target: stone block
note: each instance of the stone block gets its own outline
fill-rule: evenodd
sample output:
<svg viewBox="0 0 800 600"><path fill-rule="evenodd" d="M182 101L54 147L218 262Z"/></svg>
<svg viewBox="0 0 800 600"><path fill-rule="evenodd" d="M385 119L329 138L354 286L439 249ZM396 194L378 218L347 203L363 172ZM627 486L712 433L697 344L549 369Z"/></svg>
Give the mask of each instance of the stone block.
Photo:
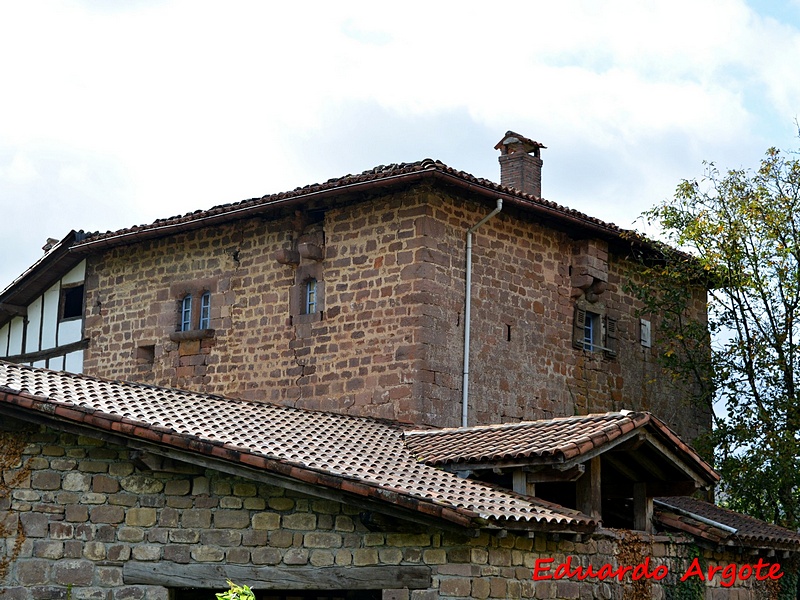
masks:
<svg viewBox="0 0 800 600"><path fill-rule="evenodd" d="M71 539L74 535L74 525L70 523L56 522L51 522L49 525L49 535L51 539L58 540Z"/></svg>
<svg viewBox="0 0 800 600"><path fill-rule="evenodd" d="M214 512L214 527L222 529L243 529L250 525L250 511L242 510L223 510L221 509Z"/></svg>
<svg viewBox="0 0 800 600"><path fill-rule="evenodd" d="M210 530L201 532L201 543L206 545L227 546L227 547L240 545L242 535L240 531L234 530Z"/></svg>
<svg viewBox="0 0 800 600"><path fill-rule="evenodd" d="M227 550L226 555L226 559L228 563L239 564L246 564L250 562L250 550L246 548L232 548Z"/></svg>
<svg viewBox="0 0 800 600"><path fill-rule="evenodd" d="M255 548L251 550L251 560L253 564L260 565L273 565L281 563L282 556L281 551L275 548L265 547L261 547L259 548Z"/></svg>
<svg viewBox="0 0 800 600"><path fill-rule="evenodd" d="M188 564L191 560L191 547L187 545L165 545L163 549L163 560L183 564Z"/></svg>
<svg viewBox="0 0 800 600"><path fill-rule="evenodd" d="M119 506L100 505L93 507L90 511L90 520L95 523L112 523L110 524L122 523L125 517L125 512L123 508Z"/></svg>
<svg viewBox="0 0 800 600"><path fill-rule="evenodd" d="M54 583L66 586L70 585L82 587L90 585L93 579L94 573L94 565L91 561L85 560L62 560L55 563L52 569L52 578Z"/></svg>
<svg viewBox="0 0 800 600"><path fill-rule="evenodd" d="M118 480L112 477L105 475L95 475L92 479L92 491L99 493L105 493L112 494L118 492L120 488Z"/></svg>
<svg viewBox="0 0 800 600"><path fill-rule="evenodd" d="M243 499L238 497L232 496L227 496L229 497L224 497L219 500L219 507L223 509L241 509L243 506Z"/></svg>
<svg viewBox="0 0 800 600"><path fill-rule="evenodd" d="M155 525L157 516L156 509L152 508L130 508L127 512L125 518L125 524L130 527L151 527Z"/></svg>
<svg viewBox="0 0 800 600"><path fill-rule="evenodd" d="M118 534L118 539L123 542L135 543L143 541L145 533L143 529L139 528L125 527L120 527Z"/></svg>
<svg viewBox="0 0 800 600"><path fill-rule="evenodd" d="M431 565L441 565L446 563L447 561L446 551L441 548L437 548L433 549L427 549L423 551L423 563Z"/></svg>
<svg viewBox="0 0 800 600"><path fill-rule="evenodd" d="M430 534L409 534L404 533L400 534L386 534L386 541L387 545L396 546L400 546L423 547L431 545L431 538Z"/></svg>
<svg viewBox="0 0 800 600"><path fill-rule="evenodd" d="M145 561L157 561L161 559L161 554L162 548L160 545L146 544L141 545L132 546L132 557L134 560Z"/></svg>
<svg viewBox="0 0 800 600"><path fill-rule="evenodd" d="M310 548L336 548L342 546L342 538L339 534L323 532L312 532L304 535L303 542L303 546Z"/></svg>
<svg viewBox="0 0 800 600"><path fill-rule="evenodd" d="M268 501L268 505L271 509L279 511L288 511L294 509L295 503L293 499L284 497L271 497Z"/></svg>
<svg viewBox="0 0 800 600"><path fill-rule="evenodd" d="M192 480L192 495L197 496L204 495L208 495L210 490L210 483L208 477L197 477Z"/></svg>
<svg viewBox="0 0 800 600"><path fill-rule="evenodd" d="M18 560L16 568L16 576L19 583L25 586L44 584L48 582L49 572L51 561L47 560L33 559L27 560Z"/></svg>
<svg viewBox="0 0 800 600"><path fill-rule="evenodd" d="M243 497L251 497L256 496L257 492L257 486L251 483L244 483L240 482L233 485L233 495Z"/></svg>
<svg viewBox="0 0 800 600"><path fill-rule="evenodd" d="M252 518L252 528L255 530L277 530L280 526L280 516L279 514L267 512L254 514Z"/></svg>
<svg viewBox="0 0 800 600"><path fill-rule="evenodd" d="M317 518L315 514L309 513L294 513L282 516L282 524L284 528L298 530L313 530L316 528Z"/></svg>
<svg viewBox="0 0 800 600"><path fill-rule="evenodd" d="M181 496L189 494L193 483L188 480L172 480L165 483L164 493L169 496Z"/></svg>
<svg viewBox="0 0 800 600"><path fill-rule="evenodd" d="M409 600L410 594L408 588L401 588L399 589L384 589L382 592L382 600Z"/></svg>
<svg viewBox="0 0 800 600"><path fill-rule="evenodd" d="M312 551L310 555L310 563L316 567L326 567L334 565L334 556L333 552L329 550L318 549Z"/></svg>
<svg viewBox="0 0 800 600"><path fill-rule="evenodd" d="M242 532L242 546L263 546L267 544L268 540L268 532L265 530L256 530L246 530Z"/></svg>
<svg viewBox="0 0 800 600"><path fill-rule="evenodd" d="M208 509L189 509L182 512L181 519L181 525L186 528L211 528L212 511Z"/></svg>
<svg viewBox="0 0 800 600"><path fill-rule="evenodd" d="M479 577L472 580L472 597L478 599L483 600L489 597L490 593L490 582L488 579Z"/></svg>
<svg viewBox="0 0 800 600"><path fill-rule="evenodd" d="M159 494L164 488L164 483L153 477L142 475L132 475L121 479L120 484L124 490L134 494Z"/></svg>
<svg viewBox="0 0 800 600"><path fill-rule="evenodd" d="M191 529L174 529L169 531L169 541L173 543L182 544L197 544L200 540L200 534L199 530Z"/></svg>
<svg viewBox="0 0 800 600"><path fill-rule="evenodd" d="M81 505L74 504L65 506L65 520L69 522L86 522L89 518L89 514L88 507Z"/></svg>
<svg viewBox="0 0 800 600"><path fill-rule="evenodd" d="M62 479L60 473L51 471L36 471L31 474L31 487L36 490L58 490L61 486Z"/></svg>
<svg viewBox="0 0 800 600"><path fill-rule="evenodd" d="M393 565L400 564L403 559L403 553L399 548L391 547L386 548L379 548L378 550L380 563L384 564Z"/></svg>
<svg viewBox="0 0 800 600"><path fill-rule="evenodd" d="M268 539L270 545L277 548L287 548L293 545L293 533L285 530L270 531Z"/></svg>
<svg viewBox="0 0 800 600"><path fill-rule="evenodd" d="M248 510L254 510L263 511L266 507L266 500L262 498L252 497L244 498L243 507Z"/></svg>
<svg viewBox="0 0 800 600"><path fill-rule="evenodd" d="M471 591L471 584L470 579L464 578L448 578L440 580L439 593L442 596L453 596L468 597Z"/></svg>
<svg viewBox="0 0 800 600"><path fill-rule="evenodd" d="M54 541L36 540L33 544L33 557L52 559L55 560L63 558L64 554L64 543L60 541Z"/></svg>
<svg viewBox="0 0 800 600"><path fill-rule="evenodd" d="M94 561L101 561L106 559L107 554L105 544L100 542L88 541L83 545L83 556L88 559Z"/></svg>
<svg viewBox="0 0 800 600"><path fill-rule="evenodd" d="M42 538L47 536L49 525L49 520L47 515L39 513L24 513L18 516L23 527L23 531L28 538ZM4 519L4 524L6 525L6 529L12 531L16 529L16 525L6 524Z"/></svg>
<svg viewBox="0 0 800 600"><path fill-rule="evenodd" d="M129 544L115 544L108 547L107 552L107 556L108 560L113 561L125 561L129 559L131 554L131 550Z"/></svg>
<svg viewBox="0 0 800 600"><path fill-rule="evenodd" d="M114 566L98 566L97 571L97 583L106 588L122 587L123 583L122 568ZM105 596L100 596L100 598L105 598Z"/></svg>
<svg viewBox="0 0 800 600"><path fill-rule="evenodd" d="M287 565L304 565L308 563L309 557L309 550L302 548L290 548L283 554L283 563Z"/></svg>
<svg viewBox="0 0 800 600"><path fill-rule="evenodd" d="M364 566L375 565L379 563L378 552L376 548L359 548L352 551L353 561L353 565L358 566Z"/></svg>

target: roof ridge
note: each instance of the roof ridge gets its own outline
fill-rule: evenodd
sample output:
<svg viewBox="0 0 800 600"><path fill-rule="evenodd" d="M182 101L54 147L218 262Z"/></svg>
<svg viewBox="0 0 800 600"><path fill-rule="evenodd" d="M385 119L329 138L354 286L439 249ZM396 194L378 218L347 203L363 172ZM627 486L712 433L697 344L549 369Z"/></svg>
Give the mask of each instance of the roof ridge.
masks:
<svg viewBox="0 0 800 600"><path fill-rule="evenodd" d="M618 416L628 418L634 420L631 415L644 415L653 416L647 411L610 411L603 413L592 413L585 415L578 415L558 417L554 417L542 419L521 421L512 423L504 423L481 425L462 427L442 428L429 430L418 430L414 429L404 431L405 435L439 435L447 433L464 432L464 433L487 430L510 429L521 428L538 424L572 420L577 421L593 418Z"/></svg>
<svg viewBox="0 0 800 600"><path fill-rule="evenodd" d="M150 232L157 237L159 230L197 226L201 222L210 218L234 219L245 211L259 211L277 204L320 193L383 181L387 182L405 176L422 176L426 173L436 173L455 178L470 186L476 184L490 192L504 194L514 199L522 207L554 211L569 219L576 219L588 226L602 229L608 234L618 236L635 233L582 212L492 181L451 167L438 160L427 158L417 161L375 166L360 173L331 178L321 183L314 183L288 190L233 202L215 205L208 209L201 209L117 230L90 234L84 239L74 244L73 248L82 250L102 244L126 243L122 238L126 239L136 234Z"/></svg>

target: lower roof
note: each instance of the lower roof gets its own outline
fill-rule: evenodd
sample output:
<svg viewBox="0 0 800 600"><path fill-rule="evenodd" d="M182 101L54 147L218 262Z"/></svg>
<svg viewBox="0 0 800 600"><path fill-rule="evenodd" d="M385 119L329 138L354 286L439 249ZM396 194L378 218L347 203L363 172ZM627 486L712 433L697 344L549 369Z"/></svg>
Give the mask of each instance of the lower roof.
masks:
<svg viewBox="0 0 800 600"><path fill-rule="evenodd" d="M582 513L486 483L466 479L418 461L403 441L403 433L398 425L373 419L232 399L218 396L102 379L0 362L0 412L56 427L75 423L98 434L111 433L129 440L142 440L157 449L179 449L188 457L211 457L225 462L383 502L464 526L573 531L591 531L598 523Z"/></svg>

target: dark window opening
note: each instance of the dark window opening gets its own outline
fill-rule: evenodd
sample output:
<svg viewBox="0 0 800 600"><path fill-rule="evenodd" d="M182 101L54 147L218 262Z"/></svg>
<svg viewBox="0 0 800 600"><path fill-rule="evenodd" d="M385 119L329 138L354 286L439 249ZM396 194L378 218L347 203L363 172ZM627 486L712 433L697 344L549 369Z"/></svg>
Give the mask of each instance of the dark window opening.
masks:
<svg viewBox="0 0 800 600"><path fill-rule="evenodd" d="M83 317L84 291L84 285L70 287L62 288L61 295L61 320L73 319Z"/></svg>

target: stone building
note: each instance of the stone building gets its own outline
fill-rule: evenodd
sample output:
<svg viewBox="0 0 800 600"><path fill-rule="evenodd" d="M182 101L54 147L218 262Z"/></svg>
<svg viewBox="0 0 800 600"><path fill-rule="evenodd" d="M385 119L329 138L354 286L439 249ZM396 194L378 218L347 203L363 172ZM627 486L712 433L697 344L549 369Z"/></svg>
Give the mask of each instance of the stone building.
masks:
<svg viewBox="0 0 800 600"><path fill-rule="evenodd" d="M305 187L104 234L69 233L0 296L0 408L2 427L3 592L7 598L208 599L230 579L254 586L261 598L498 598L757 597L777 593L783 582L768 575L767 563L792 571L800 536L690 497L714 487L719 477L687 443L710 428L710 412L665 384L659 367L658 315L645 315L628 289L644 277L638 259L652 248L628 232L541 198L541 144L509 131L500 142L501 184L479 179L432 160L387 166ZM696 556L706 568L721 567L708 582L695 576L679 581ZM625 570L625 575L581 578L575 566ZM697 286L692 318L705 320L705 289ZM557 565L571 561L573 574L555 579ZM744 567L747 577L729 579L730 567ZM647 565L651 577L633 577L638 565Z"/></svg>
<svg viewBox="0 0 800 600"><path fill-rule="evenodd" d="M85 304L80 371L89 374L242 398L439 427L508 422L624 409L653 411L689 441L710 428L710 411L666 386L656 359L661 347L655 315L644 315L624 286L642 275L627 231L540 198L541 144L510 132L500 141L501 184L479 179L432 160L380 167L360 174L109 233L72 237L62 266L43 270L56 280L39 277L22 298L17 285L0 294L0 307L18 307L0 314L0 356L38 366L49 366L36 342L55 337L35 316L46 304L59 307L58 274L68 268L79 273ZM502 199L502 209L472 234L470 369L465 423L463 399L466 233L493 211ZM698 285L695 318L705 320L705 290ZM43 298L27 306L34 290Z"/></svg>

